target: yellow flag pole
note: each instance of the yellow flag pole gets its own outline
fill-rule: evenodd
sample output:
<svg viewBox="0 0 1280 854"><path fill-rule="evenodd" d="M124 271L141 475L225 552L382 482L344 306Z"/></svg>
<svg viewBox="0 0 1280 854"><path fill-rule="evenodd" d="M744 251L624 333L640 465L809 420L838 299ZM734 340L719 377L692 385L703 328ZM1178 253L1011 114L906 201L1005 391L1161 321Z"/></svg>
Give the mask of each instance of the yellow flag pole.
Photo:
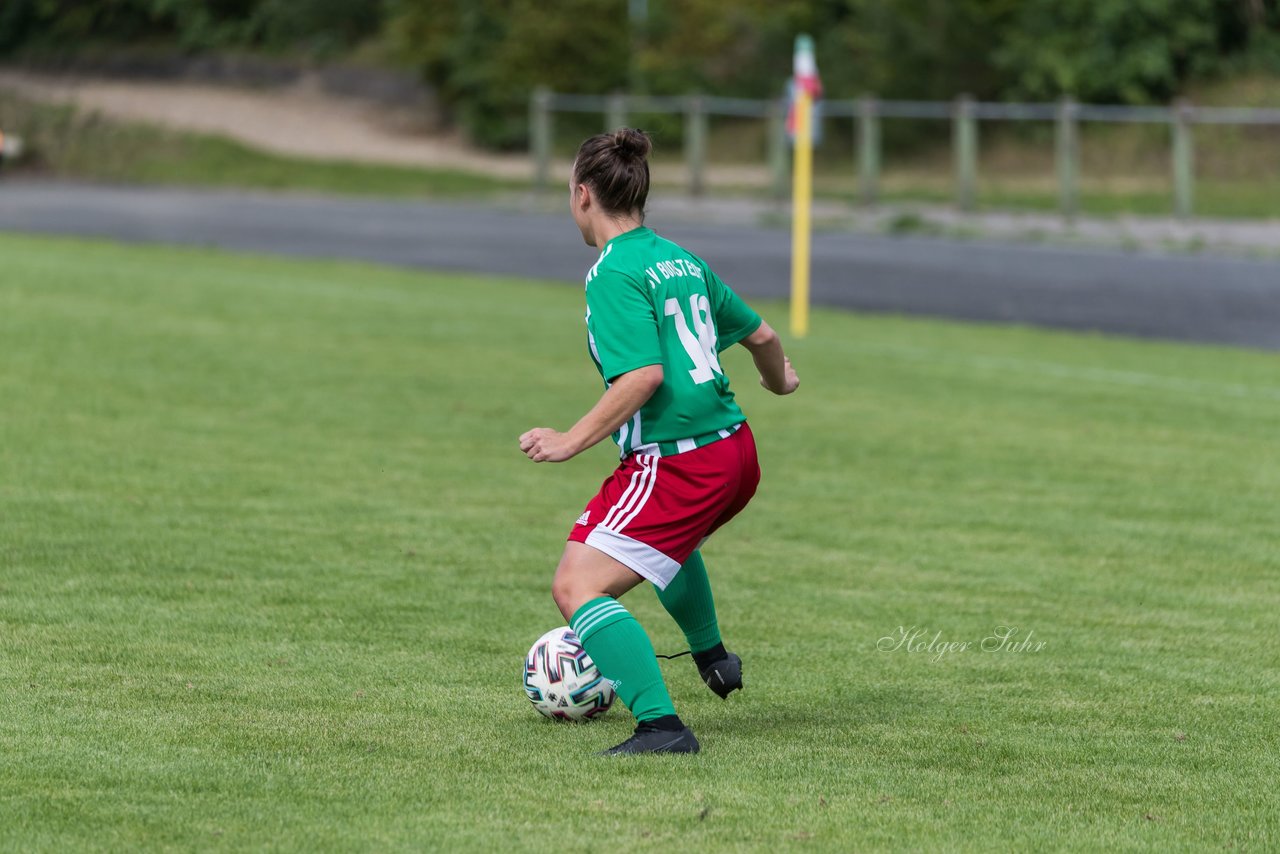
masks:
<svg viewBox="0 0 1280 854"><path fill-rule="evenodd" d="M809 328L809 303L812 181L812 96L805 86L798 86L795 107L795 133L793 179L791 318L791 333L798 338L806 336Z"/></svg>

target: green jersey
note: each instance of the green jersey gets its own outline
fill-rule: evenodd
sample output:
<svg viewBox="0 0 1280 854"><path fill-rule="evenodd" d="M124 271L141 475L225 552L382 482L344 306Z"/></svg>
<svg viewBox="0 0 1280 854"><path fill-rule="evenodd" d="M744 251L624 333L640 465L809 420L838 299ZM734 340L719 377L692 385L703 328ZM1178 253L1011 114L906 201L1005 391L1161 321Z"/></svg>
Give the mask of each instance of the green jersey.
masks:
<svg viewBox="0 0 1280 854"><path fill-rule="evenodd" d="M623 457L638 450L661 455L681 453L725 437L746 419L734 398L717 354L752 333L761 325L761 317L716 276L702 260L643 226L609 240L586 277L587 324L589 351L607 387L618 376L648 365L663 366L664 383L634 417L613 435Z"/></svg>

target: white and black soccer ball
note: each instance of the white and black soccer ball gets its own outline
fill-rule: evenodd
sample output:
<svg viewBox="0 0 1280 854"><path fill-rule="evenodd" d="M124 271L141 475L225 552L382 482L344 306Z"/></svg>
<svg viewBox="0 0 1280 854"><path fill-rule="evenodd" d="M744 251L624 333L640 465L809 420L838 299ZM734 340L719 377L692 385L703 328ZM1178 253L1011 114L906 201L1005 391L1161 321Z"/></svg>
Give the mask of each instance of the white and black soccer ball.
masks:
<svg viewBox="0 0 1280 854"><path fill-rule="evenodd" d="M614 701L615 693L611 683L604 679L570 627L564 626L547 632L534 643L526 656L524 674L524 688L535 709L547 717L576 721L595 718L605 713Z"/></svg>

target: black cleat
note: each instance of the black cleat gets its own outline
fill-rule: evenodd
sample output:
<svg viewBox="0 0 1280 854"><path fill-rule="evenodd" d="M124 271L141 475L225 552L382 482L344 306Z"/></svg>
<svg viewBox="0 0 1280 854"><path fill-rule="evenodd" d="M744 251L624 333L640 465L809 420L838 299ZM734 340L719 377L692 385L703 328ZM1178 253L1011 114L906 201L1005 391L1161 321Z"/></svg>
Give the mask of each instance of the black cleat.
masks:
<svg viewBox="0 0 1280 854"><path fill-rule="evenodd" d="M723 699L727 699L728 695L735 690L743 689L742 670L742 663L740 657L733 653L727 653L726 657L703 667L699 667L699 672L703 680L711 690Z"/></svg>
<svg viewBox="0 0 1280 854"><path fill-rule="evenodd" d="M651 753L697 753L700 749L700 745L691 730L687 726L677 730L658 729L641 722L637 727L635 734L622 743L599 754L603 756Z"/></svg>

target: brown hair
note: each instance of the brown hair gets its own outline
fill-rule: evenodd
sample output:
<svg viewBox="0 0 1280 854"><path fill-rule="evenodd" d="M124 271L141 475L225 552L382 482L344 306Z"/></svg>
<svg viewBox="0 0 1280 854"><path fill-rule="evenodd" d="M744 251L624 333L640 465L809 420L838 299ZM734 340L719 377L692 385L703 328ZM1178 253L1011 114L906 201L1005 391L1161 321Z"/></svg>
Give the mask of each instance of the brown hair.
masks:
<svg viewBox="0 0 1280 854"><path fill-rule="evenodd" d="M573 173L574 183L589 185L603 209L609 213L626 215L638 210L642 219L649 189L650 177L647 157L653 147L650 137L641 129L623 128L590 137L581 144L576 155Z"/></svg>

